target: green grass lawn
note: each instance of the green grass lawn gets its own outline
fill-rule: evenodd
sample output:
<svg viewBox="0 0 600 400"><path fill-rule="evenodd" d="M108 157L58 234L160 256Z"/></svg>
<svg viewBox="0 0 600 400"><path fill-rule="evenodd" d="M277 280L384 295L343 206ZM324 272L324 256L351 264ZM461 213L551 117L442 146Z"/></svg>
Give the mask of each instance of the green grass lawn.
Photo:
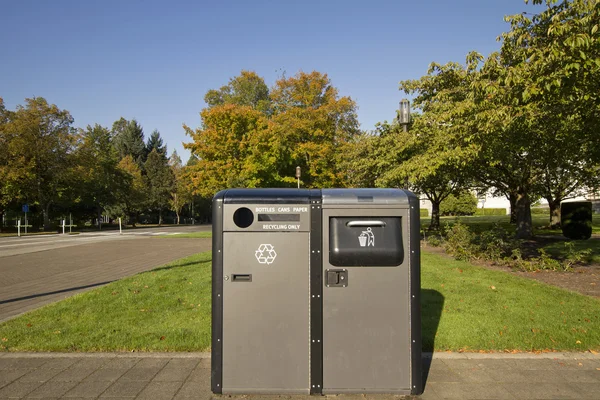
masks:
<svg viewBox="0 0 600 400"><path fill-rule="evenodd" d="M516 228L514 224L510 224L510 217L506 215L504 216L472 216L450 217L440 217L440 224L443 225L452 223L458 220L467 225L475 232L480 232L491 228L497 223L509 232L514 232ZM543 215L537 215L533 214L532 221L535 235L563 235L560 229L553 230L547 229L549 222L549 216ZM600 214L593 214L592 229L592 233L600 233ZM427 229L431 221L431 217L420 217L421 229Z"/></svg>
<svg viewBox="0 0 600 400"><path fill-rule="evenodd" d="M501 271L494 271L423 251L422 256L422 304L424 349L449 350L475 351L480 350L497 351L514 350L527 351L551 349L556 350L600 350L600 300L560 289L529 279L517 277Z"/></svg>
<svg viewBox="0 0 600 400"><path fill-rule="evenodd" d="M212 238L212 232L210 231L203 231L199 232L185 233L174 235L159 235L153 237L160 238Z"/></svg>
<svg viewBox="0 0 600 400"><path fill-rule="evenodd" d="M136 275L50 305L29 313L0 325L0 348L15 351L141 351L179 351L206 350L210 347L211 295L211 253L207 252L188 257L154 270Z"/></svg>
<svg viewBox="0 0 600 400"><path fill-rule="evenodd" d="M211 288L210 253L201 253L154 270L121 280L29 313L0 325L0 349L14 351L204 351L210 349L210 316ZM424 349L476 351L535 350L600 350L600 300L573 293L498 271L492 271L424 251L422 255L422 304Z"/></svg>

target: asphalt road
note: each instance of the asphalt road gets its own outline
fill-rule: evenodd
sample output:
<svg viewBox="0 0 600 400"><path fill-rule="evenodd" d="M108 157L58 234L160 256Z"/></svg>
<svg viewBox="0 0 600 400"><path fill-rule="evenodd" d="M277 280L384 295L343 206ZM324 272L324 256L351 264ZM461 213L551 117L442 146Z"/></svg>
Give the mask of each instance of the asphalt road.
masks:
<svg viewBox="0 0 600 400"><path fill-rule="evenodd" d="M63 235L0 238L0 322L51 302L57 301L75 294L167 263L176 259L211 249L211 239L157 238L156 235L173 235L197 231L209 231L210 225L193 226L130 230L121 235L117 232L89 233L71 236Z"/></svg>

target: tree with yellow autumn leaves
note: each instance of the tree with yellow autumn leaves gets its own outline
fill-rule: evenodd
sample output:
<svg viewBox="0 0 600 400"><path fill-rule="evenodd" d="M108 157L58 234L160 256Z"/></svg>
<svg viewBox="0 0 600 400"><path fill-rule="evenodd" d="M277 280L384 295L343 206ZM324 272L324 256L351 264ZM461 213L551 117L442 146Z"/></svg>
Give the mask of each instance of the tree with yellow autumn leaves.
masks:
<svg viewBox="0 0 600 400"><path fill-rule="evenodd" d="M301 180L304 187L338 187L346 185L347 179L345 172L340 168L343 145L359 133L355 102L349 97L341 97L327 75L314 71L310 73L300 72L291 78L281 77L269 91L263 79L253 72L242 71L240 76L231 79L228 85L208 92L205 98L208 107L200 111L201 125L197 130L184 126L187 135L192 138L192 142L183 145L199 160L187 170L193 192L202 196L212 196L215 192L228 187L291 187L296 185L294 174L295 166L300 166L303 172Z"/></svg>

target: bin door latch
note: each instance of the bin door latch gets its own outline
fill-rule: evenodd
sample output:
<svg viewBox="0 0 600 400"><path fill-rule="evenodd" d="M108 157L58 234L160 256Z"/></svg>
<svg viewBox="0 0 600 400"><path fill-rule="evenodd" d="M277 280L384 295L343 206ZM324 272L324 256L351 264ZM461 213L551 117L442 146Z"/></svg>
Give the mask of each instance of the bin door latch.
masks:
<svg viewBox="0 0 600 400"><path fill-rule="evenodd" d="M348 286L348 271L345 269L327 269L325 275L325 283L327 287L344 287Z"/></svg>

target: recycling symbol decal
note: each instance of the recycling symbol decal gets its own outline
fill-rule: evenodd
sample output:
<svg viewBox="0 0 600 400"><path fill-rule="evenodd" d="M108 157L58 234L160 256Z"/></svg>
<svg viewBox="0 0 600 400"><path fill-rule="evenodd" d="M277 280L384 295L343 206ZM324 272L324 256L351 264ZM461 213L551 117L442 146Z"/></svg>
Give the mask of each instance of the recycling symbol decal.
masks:
<svg viewBox="0 0 600 400"><path fill-rule="evenodd" d="M261 244L255 252L255 256L257 260L260 264L269 264L273 263L277 255L274 248L272 244Z"/></svg>

